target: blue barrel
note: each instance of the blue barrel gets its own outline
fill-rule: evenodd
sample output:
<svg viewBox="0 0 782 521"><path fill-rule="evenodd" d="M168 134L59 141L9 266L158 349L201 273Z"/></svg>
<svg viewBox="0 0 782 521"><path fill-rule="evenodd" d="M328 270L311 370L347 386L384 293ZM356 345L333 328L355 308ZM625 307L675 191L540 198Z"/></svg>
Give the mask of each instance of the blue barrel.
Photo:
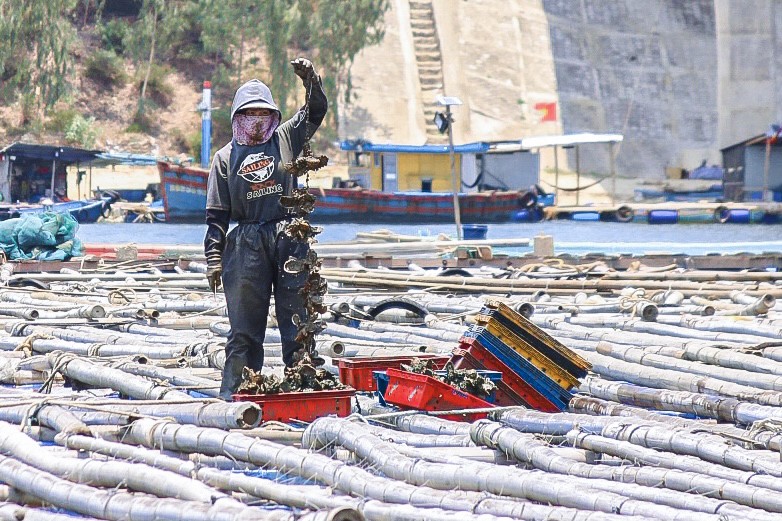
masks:
<svg viewBox="0 0 782 521"><path fill-rule="evenodd" d="M462 227L463 238L466 240L471 240L486 239L487 235L488 225L472 224L463 224Z"/></svg>
<svg viewBox="0 0 782 521"><path fill-rule="evenodd" d="M722 222L727 223L737 223L746 224L751 222L751 215L750 210L746 209L729 209L723 216Z"/></svg>
<svg viewBox="0 0 782 521"><path fill-rule="evenodd" d="M652 210L648 212L648 224L674 224L678 222L678 210Z"/></svg>
<svg viewBox="0 0 782 521"><path fill-rule="evenodd" d="M543 210L539 207L534 208L527 208L519 210L512 215L511 219L515 222L537 222L543 219Z"/></svg>
<svg viewBox="0 0 782 521"><path fill-rule="evenodd" d="M599 221L600 217L599 212L588 211L586 212L574 212L571 217L571 220L578 221Z"/></svg>

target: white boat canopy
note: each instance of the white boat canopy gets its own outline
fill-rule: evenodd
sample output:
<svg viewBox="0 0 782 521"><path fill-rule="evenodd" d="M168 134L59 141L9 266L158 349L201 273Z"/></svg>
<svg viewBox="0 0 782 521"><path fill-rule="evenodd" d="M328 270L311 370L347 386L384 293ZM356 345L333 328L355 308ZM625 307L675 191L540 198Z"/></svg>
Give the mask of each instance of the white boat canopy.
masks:
<svg viewBox="0 0 782 521"><path fill-rule="evenodd" d="M560 146L572 146L586 144L615 143L623 141L623 135L619 134L578 133L574 134L549 136L541 136L525 137L520 140L521 148L527 150L545 147Z"/></svg>

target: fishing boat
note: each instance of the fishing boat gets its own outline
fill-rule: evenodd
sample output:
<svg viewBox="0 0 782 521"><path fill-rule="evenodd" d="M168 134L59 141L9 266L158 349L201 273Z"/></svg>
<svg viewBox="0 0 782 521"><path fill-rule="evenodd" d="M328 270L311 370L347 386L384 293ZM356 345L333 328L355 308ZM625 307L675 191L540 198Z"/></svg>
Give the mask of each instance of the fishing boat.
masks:
<svg viewBox="0 0 782 521"><path fill-rule="evenodd" d="M4 220L8 218L18 217L26 214L48 212L68 213L74 217L80 224L89 223L95 223L102 216L106 216L110 210L110 202L106 197L98 200L85 200L61 202L49 204L21 205L10 205L0 206L0 219Z"/></svg>
<svg viewBox="0 0 782 521"><path fill-rule="evenodd" d="M396 223L400 222L431 223L452 221L454 215L453 194L446 192L410 191L384 191L358 187L348 188L312 188L311 192L319 198L316 208L311 217L314 222L383 222ZM206 201L208 171L197 167L176 165L161 160L158 164L160 175L160 189L168 222L198 221L203 219ZM462 223L483 223L506 222L515 220L517 215L535 207L538 201L535 192L523 190L492 190L483 192L459 193L460 214Z"/></svg>
<svg viewBox="0 0 782 521"><path fill-rule="evenodd" d="M312 188L311 192L319 198L311 219L316 222L419 223L452 222L454 217L454 199L451 191L448 148L430 145L418 147L382 148L383 155L368 160L379 165L374 169L350 162L347 181L335 178L331 188ZM537 178L537 162L530 183L519 179L519 169L514 170L517 184L512 186L507 183L492 187L481 184L481 172L475 168L475 163L488 164L491 158L483 157L476 159L476 154L486 154L489 145L481 143L456 147L464 191L458 195L462 223L491 223L528 220L530 213L540 214L538 205L545 200L534 182ZM178 165L159 160L160 188L168 222L203 220L206 205L207 169ZM492 177L497 178L501 169L493 169ZM355 150L350 150L351 157L356 158ZM381 153L379 146L373 152ZM383 181L379 187L374 181Z"/></svg>

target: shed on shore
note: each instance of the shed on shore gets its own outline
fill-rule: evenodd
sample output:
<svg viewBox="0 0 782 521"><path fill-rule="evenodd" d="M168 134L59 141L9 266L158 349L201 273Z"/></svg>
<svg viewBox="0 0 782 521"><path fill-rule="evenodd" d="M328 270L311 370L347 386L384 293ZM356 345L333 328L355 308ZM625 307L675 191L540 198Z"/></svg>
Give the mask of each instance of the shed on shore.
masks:
<svg viewBox="0 0 782 521"><path fill-rule="evenodd" d="M761 134L721 149L724 172L724 192L726 200L735 201L754 201L767 200L782 201L782 141L770 138L765 134Z"/></svg>

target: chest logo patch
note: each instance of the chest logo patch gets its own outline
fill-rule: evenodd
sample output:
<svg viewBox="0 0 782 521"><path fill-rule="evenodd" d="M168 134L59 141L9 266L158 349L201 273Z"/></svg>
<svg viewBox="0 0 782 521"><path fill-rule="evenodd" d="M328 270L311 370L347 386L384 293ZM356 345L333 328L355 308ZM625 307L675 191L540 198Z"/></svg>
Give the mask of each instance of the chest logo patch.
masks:
<svg viewBox="0 0 782 521"><path fill-rule="evenodd" d="M250 183L261 183L270 178L274 171L275 165L275 159L263 153L249 154L241 164L238 170L238 175L246 181Z"/></svg>

